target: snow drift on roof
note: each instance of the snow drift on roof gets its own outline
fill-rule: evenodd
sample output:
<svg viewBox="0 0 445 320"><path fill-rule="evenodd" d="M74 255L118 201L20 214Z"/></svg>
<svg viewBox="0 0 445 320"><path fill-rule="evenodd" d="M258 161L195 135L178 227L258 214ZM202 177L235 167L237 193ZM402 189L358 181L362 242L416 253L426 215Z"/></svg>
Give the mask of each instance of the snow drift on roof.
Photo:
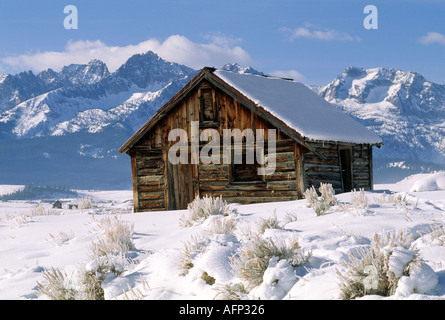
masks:
<svg viewBox="0 0 445 320"><path fill-rule="evenodd" d="M332 141L362 144L381 144L382 140L374 133L341 111L337 109L304 85L298 82L272 77L267 77L255 75L234 73L222 70L217 70L212 73L239 91L252 101L266 110L284 122L308 140L321 141Z"/></svg>

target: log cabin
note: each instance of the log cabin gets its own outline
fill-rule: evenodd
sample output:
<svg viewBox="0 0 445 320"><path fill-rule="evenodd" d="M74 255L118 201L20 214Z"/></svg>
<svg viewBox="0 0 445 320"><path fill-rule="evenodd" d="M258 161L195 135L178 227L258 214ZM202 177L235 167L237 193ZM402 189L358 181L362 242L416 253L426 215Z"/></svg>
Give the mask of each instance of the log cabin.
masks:
<svg viewBox="0 0 445 320"><path fill-rule="evenodd" d="M241 204L301 199L306 189L313 185L317 190L321 182L332 184L336 194L362 188L370 191L373 186L372 148L382 146L382 140L368 129L327 102L306 86L291 79L237 73L205 67L182 89L164 105L136 132L120 147L119 152L130 156L133 188L134 212L183 209L198 196L220 196L228 202ZM245 133L235 142L235 134L231 135L228 146L221 143L227 132L255 132L254 139L248 139ZM186 154L181 156L184 161L170 161L184 150ZM248 151L253 148L254 161L247 161ZM240 151L243 161L234 161L234 154ZM272 169L260 175L260 168ZM171 136L175 129L179 129L180 134Z"/></svg>

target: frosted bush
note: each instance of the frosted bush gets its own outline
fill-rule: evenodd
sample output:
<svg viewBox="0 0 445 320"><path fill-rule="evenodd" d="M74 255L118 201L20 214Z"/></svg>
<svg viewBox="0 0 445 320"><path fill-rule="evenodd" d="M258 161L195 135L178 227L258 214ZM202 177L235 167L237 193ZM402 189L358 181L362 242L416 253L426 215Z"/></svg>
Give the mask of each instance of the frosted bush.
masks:
<svg viewBox="0 0 445 320"><path fill-rule="evenodd" d="M82 210L87 209L93 208L92 207L92 200L88 197L82 198L78 205L78 209Z"/></svg>
<svg viewBox="0 0 445 320"><path fill-rule="evenodd" d="M92 259L99 264L98 272L111 272L117 275L123 272L123 268L127 263L127 257L130 250L134 249L132 238L134 226L133 224L129 224L119 220L120 219L116 216L102 218L98 223L98 227L97 231L102 233L100 238L95 242L92 243L91 251Z"/></svg>
<svg viewBox="0 0 445 320"><path fill-rule="evenodd" d="M289 212L287 212L283 220L284 225L294 222L298 220L297 213L293 211Z"/></svg>
<svg viewBox="0 0 445 320"><path fill-rule="evenodd" d="M261 284L263 280L264 273L269 265L270 259L277 257L278 261L283 259L288 261L289 264L294 267L301 265L308 262L310 255L305 255L298 242L294 241L290 244L278 244L270 239L264 239L258 236L244 244L233 258L232 263L233 268L240 278L247 282L247 289L251 289Z"/></svg>
<svg viewBox="0 0 445 320"><path fill-rule="evenodd" d="M321 201L326 203L330 206L334 206L336 203L335 192L331 184L320 183L319 191L321 194Z"/></svg>
<svg viewBox="0 0 445 320"><path fill-rule="evenodd" d="M307 207L309 208L311 207L318 202L318 195L313 185L309 188L305 190L304 196L307 201Z"/></svg>
<svg viewBox="0 0 445 320"><path fill-rule="evenodd" d="M412 237L407 235L402 232L394 232L379 235L375 233L370 248L366 250L357 250L358 257L352 253L349 254L349 262L343 261L342 264L344 268L344 272L336 271L340 281L341 297L344 299L354 299L366 295L372 294L384 296L395 295L400 278L405 280L401 281L406 284L415 276L416 288L422 288L422 280L412 272L417 264L423 264L418 256L417 250L412 247ZM434 275L429 274L426 287L430 288L434 282ZM424 270L430 268L423 266ZM402 291L406 292L406 287ZM417 290L413 286L412 290Z"/></svg>
<svg viewBox="0 0 445 320"><path fill-rule="evenodd" d="M131 288L128 284L128 291L124 292L124 300L142 300L147 294L150 290L150 287L145 277L140 276L140 281L143 287L139 288Z"/></svg>
<svg viewBox="0 0 445 320"><path fill-rule="evenodd" d="M216 289L217 293L214 298L216 300L240 300L247 299L248 297L248 293L249 293L245 287L242 283L227 283L227 284L216 286L215 291Z"/></svg>
<svg viewBox="0 0 445 320"><path fill-rule="evenodd" d="M322 215L327 211L329 210L331 206L326 202L322 201L317 201L317 203L313 206L313 210L314 210L317 216L321 216Z"/></svg>
<svg viewBox="0 0 445 320"><path fill-rule="evenodd" d="M258 225L259 227L259 233L263 234L264 233L266 229L281 229L280 224L276 214L276 210L275 209L271 217L267 218L260 218Z"/></svg>
<svg viewBox="0 0 445 320"><path fill-rule="evenodd" d="M361 188L358 193L355 189L351 192L351 198L349 203L343 203L339 204L337 210L343 212L347 212L352 209L353 209L356 215L360 215L368 209L369 205L369 201L365 194L365 192L363 188ZM378 199L378 201L384 201L384 199Z"/></svg>
<svg viewBox="0 0 445 320"><path fill-rule="evenodd" d="M224 216L233 215L237 213L236 209L231 209L225 200L222 199L222 196L218 197L210 197L206 195L201 199L198 195L192 202L188 204L187 210L187 214L182 215L179 222L179 226L183 228L201 224L204 220L213 215L222 215Z"/></svg>
<svg viewBox="0 0 445 320"><path fill-rule="evenodd" d="M359 214L364 211L368 209L369 203L368 198L366 197L364 189L363 188L361 189L360 190L358 194L355 189L352 191L351 196L350 205L354 208L356 213Z"/></svg>
<svg viewBox="0 0 445 320"><path fill-rule="evenodd" d="M37 281L38 289L39 294L45 294L53 300L104 300L104 292L101 286L103 280L103 276L99 276L93 271L83 268L78 270L69 275L56 268L49 269L45 269L43 273L43 278L47 281L43 284Z"/></svg>
<svg viewBox="0 0 445 320"><path fill-rule="evenodd" d="M95 270L91 270L83 268L80 273L80 300L104 300L104 291L101 285L104 279L104 274L98 274Z"/></svg>
<svg viewBox="0 0 445 320"><path fill-rule="evenodd" d="M234 235L236 230L237 226L235 219L231 216L226 217L222 216L212 216L207 219L203 225L203 226L208 234L223 234Z"/></svg>
<svg viewBox="0 0 445 320"><path fill-rule="evenodd" d="M445 224L435 224L431 227L430 234L430 235L432 242L437 244L440 246L445 246Z"/></svg>
<svg viewBox="0 0 445 320"><path fill-rule="evenodd" d="M121 274L129 263L128 256L129 251L135 248L132 239L134 225L119 220L117 216L111 217L105 217L99 220L94 220L95 226L92 231L99 233L99 239L92 243L90 254L91 260L83 267L78 270L75 275L68 276L64 273L57 269L45 270L43 276L46 281L45 285L38 282L39 292L46 295L55 300L104 300L104 291L101 285L105 278L106 274L110 272L117 276ZM62 233L56 236L50 235L57 242L62 241L62 244L66 239L70 239L73 235Z"/></svg>
<svg viewBox="0 0 445 320"><path fill-rule="evenodd" d="M48 296L53 300L75 300L79 293L74 282L72 277L63 272L56 268L49 269L45 269L43 273L43 277L46 281L46 284L44 284L37 282L39 294L43 294Z"/></svg>
<svg viewBox="0 0 445 320"><path fill-rule="evenodd" d="M317 192L314 187L308 188L305 192L305 197L307 200L307 207L312 207L315 212L318 216L322 215L337 203L336 199L334 195L335 193L333 188L331 184L320 183L319 191L321 195L319 199Z"/></svg>
<svg viewBox="0 0 445 320"><path fill-rule="evenodd" d="M202 238L197 236L192 236L189 241L184 242L184 247L180 254L179 267L181 271L181 275L183 276L187 275L190 269L194 266L193 262L193 258L198 254L204 252L205 248Z"/></svg>
<svg viewBox="0 0 445 320"><path fill-rule="evenodd" d="M50 236L53 240L56 245L56 246L60 246L65 243L69 242L70 240L74 238L74 234L71 230L69 233L65 232L59 232L58 234L54 235L50 233Z"/></svg>

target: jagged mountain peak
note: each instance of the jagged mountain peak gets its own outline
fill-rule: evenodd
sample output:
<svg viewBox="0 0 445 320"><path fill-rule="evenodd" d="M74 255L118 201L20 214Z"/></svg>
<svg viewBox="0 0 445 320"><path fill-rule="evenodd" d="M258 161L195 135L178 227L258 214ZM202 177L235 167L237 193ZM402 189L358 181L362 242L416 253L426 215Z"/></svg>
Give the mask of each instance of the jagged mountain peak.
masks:
<svg viewBox="0 0 445 320"><path fill-rule="evenodd" d="M67 66L63 67L60 73L62 78L74 84L90 84L95 83L109 76L110 73L105 63L99 60L95 59L86 64L71 64Z"/></svg>
<svg viewBox="0 0 445 320"><path fill-rule="evenodd" d="M148 52L140 54L136 54L129 58L115 73L116 76L127 80L141 88L146 88L151 85L158 86L164 86L170 82L169 78L177 79L178 77L185 77L196 71L183 65L164 60L155 53L149 50Z"/></svg>
<svg viewBox="0 0 445 320"><path fill-rule="evenodd" d="M425 79L421 74L411 71L403 71L399 69L393 69L381 67L368 69L355 67L348 67L342 74L338 76L330 83L320 89L320 95L330 102L335 103L346 100L350 100L360 103L371 103L388 102L402 113L407 113L420 110L430 111L444 106L445 86L433 83Z"/></svg>
<svg viewBox="0 0 445 320"><path fill-rule="evenodd" d="M249 66L247 67L242 67L237 63L228 63L223 66L222 69L228 71L244 74L245 73L261 75L265 75L264 73L257 70Z"/></svg>
<svg viewBox="0 0 445 320"><path fill-rule="evenodd" d="M405 71L394 68L369 68L349 67L330 83L320 89L319 94L328 101L352 116L375 132L383 139L384 145L380 150L376 150L375 157L382 159L393 159L393 163L402 161L409 168L408 161L421 161L425 163L445 164L445 149L444 145L445 127L445 85L434 83L428 80L421 74L413 71Z"/></svg>

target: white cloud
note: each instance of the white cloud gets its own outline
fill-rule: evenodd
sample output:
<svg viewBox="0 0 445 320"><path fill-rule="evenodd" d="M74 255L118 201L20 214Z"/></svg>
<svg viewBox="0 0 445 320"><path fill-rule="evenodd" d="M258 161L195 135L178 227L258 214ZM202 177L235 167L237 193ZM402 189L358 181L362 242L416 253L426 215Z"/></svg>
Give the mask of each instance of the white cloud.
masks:
<svg viewBox="0 0 445 320"><path fill-rule="evenodd" d="M271 76L275 76L283 78L288 78L292 79L296 81L303 81L305 80L305 76L299 72L295 70L291 69L292 70L276 70L269 73Z"/></svg>
<svg viewBox="0 0 445 320"><path fill-rule="evenodd" d="M421 37L419 40L420 43L426 45L430 44L437 43L444 45L445 45L445 35L442 34L437 32L430 32L426 35Z"/></svg>
<svg viewBox="0 0 445 320"><path fill-rule="evenodd" d="M298 38L314 39L326 41L340 40L341 41L360 41L360 38L352 36L347 33L312 25L313 24L306 23L303 27L299 27L295 29L283 28L282 27L281 31L288 33L290 42Z"/></svg>
<svg viewBox="0 0 445 320"><path fill-rule="evenodd" d="M133 55L139 53L144 53L150 50L156 53L162 58L169 61L183 64L196 69L199 69L205 66L212 66L219 67L229 62L237 62L241 64L248 64L252 61L248 53L238 45L242 41L220 34L212 34L205 37L206 43L196 43L181 35L173 35L162 41L155 39L149 39L134 45L120 46L110 46L99 40L95 41L84 40L74 41L69 41L63 51L48 51L7 57L2 59L2 64L9 69L20 70L32 70L38 72L50 68L58 71L64 66L75 63L78 64L84 64L93 59L99 59L106 63L110 71L114 71L122 65L129 58Z"/></svg>

